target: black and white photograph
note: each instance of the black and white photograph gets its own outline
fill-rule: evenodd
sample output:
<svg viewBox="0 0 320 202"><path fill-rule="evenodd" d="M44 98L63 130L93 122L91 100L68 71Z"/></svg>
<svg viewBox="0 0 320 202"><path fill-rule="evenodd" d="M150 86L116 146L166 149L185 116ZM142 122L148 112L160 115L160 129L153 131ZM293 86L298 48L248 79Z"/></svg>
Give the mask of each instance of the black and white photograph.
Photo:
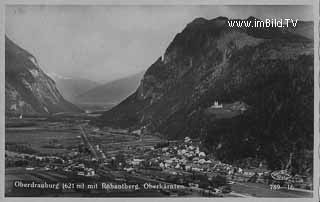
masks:
<svg viewBox="0 0 320 202"><path fill-rule="evenodd" d="M315 58L314 35L314 9L312 5L172 5L129 5L6 4L4 18L5 109L4 160L4 194L6 198L19 197L82 197L105 198L133 197L172 198L253 198L314 198L319 182L315 182L314 154L319 149L314 147L315 87Z"/></svg>

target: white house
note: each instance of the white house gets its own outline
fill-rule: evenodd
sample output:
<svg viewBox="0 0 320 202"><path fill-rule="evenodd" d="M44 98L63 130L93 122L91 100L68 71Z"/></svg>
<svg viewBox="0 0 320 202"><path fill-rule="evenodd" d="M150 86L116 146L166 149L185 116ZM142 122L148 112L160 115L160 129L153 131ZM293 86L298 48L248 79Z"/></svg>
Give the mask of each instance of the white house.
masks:
<svg viewBox="0 0 320 202"><path fill-rule="evenodd" d="M211 106L211 108L223 108L223 105L218 103L218 101L216 101L215 100L214 105Z"/></svg>
<svg viewBox="0 0 320 202"><path fill-rule="evenodd" d="M203 152L200 152L199 155L199 157L205 157L207 155Z"/></svg>
<svg viewBox="0 0 320 202"><path fill-rule="evenodd" d="M184 140L185 143L187 143L191 141L192 140L188 137L185 137Z"/></svg>

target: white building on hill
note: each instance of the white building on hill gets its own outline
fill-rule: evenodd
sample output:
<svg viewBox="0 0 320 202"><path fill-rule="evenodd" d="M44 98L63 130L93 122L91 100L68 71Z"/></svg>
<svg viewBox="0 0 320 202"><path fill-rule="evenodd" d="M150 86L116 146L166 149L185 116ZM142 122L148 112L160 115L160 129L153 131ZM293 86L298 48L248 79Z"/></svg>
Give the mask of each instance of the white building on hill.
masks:
<svg viewBox="0 0 320 202"><path fill-rule="evenodd" d="M211 106L211 108L223 108L223 105L218 103L218 101L216 101L215 100L214 105Z"/></svg>

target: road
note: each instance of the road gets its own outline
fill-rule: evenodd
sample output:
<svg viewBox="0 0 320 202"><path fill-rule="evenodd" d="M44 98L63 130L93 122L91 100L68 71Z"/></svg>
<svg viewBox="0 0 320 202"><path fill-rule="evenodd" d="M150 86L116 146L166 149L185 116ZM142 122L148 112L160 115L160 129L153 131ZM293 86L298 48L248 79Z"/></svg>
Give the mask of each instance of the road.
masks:
<svg viewBox="0 0 320 202"><path fill-rule="evenodd" d="M232 192L225 195L228 197L266 197L299 198L310 198L313 196L313 192L311 191L299 189L293 190L289 190L285 188L281 188L280 190L271 190L269 186L264 184L252 183L240 183L236 182L236 183L231 185ZM82 126L80 126L82 136L83 140L92 152L95 158L99 159L97 152L90 142L87 135ZM130 175L130 177L145 181L146 182L150 182L170 184L170 183L149 178L149 177L139 174L134 175L136 176ZM192 187L190 189L199 193L209 191L204 189ZM217 193L212 192L213 195Z"/></svg>
<svg viewBox="0 0 320 202"><path fill-rule="evenodd" d="M81 132L81 136L83 140L85 145L88 147L89 147L89 148L93 155L96 159L100 159L99 158L95 149L90 142L85 131L84 130L82 126L79 126Z"/></svg>

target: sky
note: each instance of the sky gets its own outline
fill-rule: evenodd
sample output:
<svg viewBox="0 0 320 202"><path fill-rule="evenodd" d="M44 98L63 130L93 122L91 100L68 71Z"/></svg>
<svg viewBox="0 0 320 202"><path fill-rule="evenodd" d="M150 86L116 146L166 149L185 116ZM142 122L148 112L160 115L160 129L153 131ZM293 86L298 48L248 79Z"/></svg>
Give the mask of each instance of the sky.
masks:
<svg viewBox="0 0 320 202"><path fill-rule="evenodd" d="M176 34L182 31L187 24L197 17L202 17L210 19L220 16L231 18L240 18L244 19L250 16L254 16L261 19L270 18L290 18L308 21L313 19L311 6L217 6L213 5L197 6L122 6L92 6L84 5L80 6L52 5L10 5L6 7L5 30L7 36L21 47L25 49L36 57L41 68L49 74L56 74L67 77L82 78L102 82L106 82L137 73L145 70L162 55Z"/></svg>

